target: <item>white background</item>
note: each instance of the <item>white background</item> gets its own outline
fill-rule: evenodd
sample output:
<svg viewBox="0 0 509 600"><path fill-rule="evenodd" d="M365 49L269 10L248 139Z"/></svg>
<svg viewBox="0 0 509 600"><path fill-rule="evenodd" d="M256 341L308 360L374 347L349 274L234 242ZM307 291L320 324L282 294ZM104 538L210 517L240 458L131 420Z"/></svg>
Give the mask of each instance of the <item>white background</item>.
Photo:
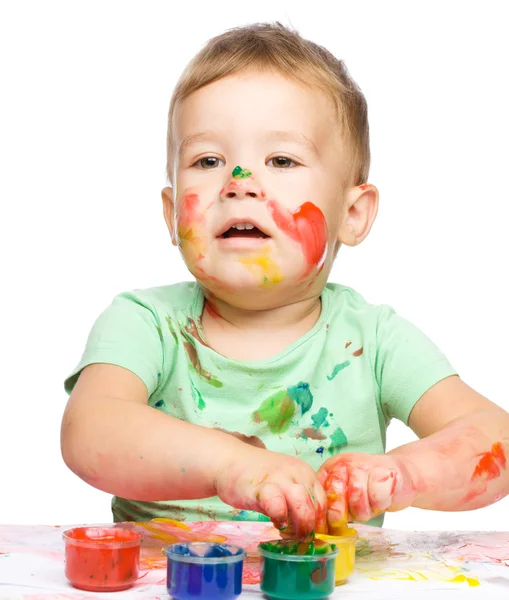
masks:
<svg viewBox="0 0 509 600"><path fill-rule="evenodd" d="M509 122L507 5L506 1L312 2L307 5L273 2L67 1L24 2L14 0L0 4L1 105L0 110L0 244L1 278L0 345L0 523L61 523L110 521L109 497L80 481L64 465L59 452L59 424L65 404L63 379L79 359L92 323L118 292L190 279L166 232L161 213L160 190L165 184L166 115L171 91L185 64L208 38L228 28L254 21L281 20L343 59L367 96L370 110L373 162L370 180L381 189L381 210L372 234L360 248L342 250L330 279L355 287L370 301L388 303L434 338L468 383L508 410L507 372L509 331L507 269ZM385 526L410 529L507 529L508 498L493 506L470 513L438 513L410 509L387 517ZM389 428L389 448L415 438L407 428L397 422Z"/></svg>

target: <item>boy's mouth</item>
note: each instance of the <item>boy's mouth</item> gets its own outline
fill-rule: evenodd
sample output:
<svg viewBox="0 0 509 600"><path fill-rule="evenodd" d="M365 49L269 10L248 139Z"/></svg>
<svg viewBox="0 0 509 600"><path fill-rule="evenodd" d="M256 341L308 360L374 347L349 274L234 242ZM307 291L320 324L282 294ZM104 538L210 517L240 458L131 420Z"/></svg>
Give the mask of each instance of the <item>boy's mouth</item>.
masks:
<svg viewBox="0 0 509 600"><path fill-rule="evenodd" d="M265 231L263 231L259 225L251 221L229 221L222 230L217 237L221 239L241 238L248 239L266 239L270 237Z"/></svg>

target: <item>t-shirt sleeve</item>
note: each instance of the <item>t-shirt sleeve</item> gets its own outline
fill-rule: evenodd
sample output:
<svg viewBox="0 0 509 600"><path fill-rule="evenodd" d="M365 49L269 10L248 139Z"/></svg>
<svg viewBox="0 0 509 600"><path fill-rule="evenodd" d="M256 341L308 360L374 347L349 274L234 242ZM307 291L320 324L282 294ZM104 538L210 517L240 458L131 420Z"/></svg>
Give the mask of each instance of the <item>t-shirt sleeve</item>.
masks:
<svg viewBox="0 0 509 600"><path fill-rule="evenodd" d="M126 293L116 297L111 304L97 319L91 331L81 360L65 381L65 390L70 394L81 372L86 366L97 363L106 363L120 366L131 371L141 379L147 388L149 396L155 391L163 368L163 349L161 331L156 314L150 305L132 294Z"/></svg>
<svg viewBox="0 0 509 600"><path fill-rule="evenodd" d="M386 419L396 418L407 424L411 411L423 394L440 381L457 373L437 346L418 328L403 318L397 315L391 307L382 306L378 317L375 374L379 388L381 405Z"/></svg>

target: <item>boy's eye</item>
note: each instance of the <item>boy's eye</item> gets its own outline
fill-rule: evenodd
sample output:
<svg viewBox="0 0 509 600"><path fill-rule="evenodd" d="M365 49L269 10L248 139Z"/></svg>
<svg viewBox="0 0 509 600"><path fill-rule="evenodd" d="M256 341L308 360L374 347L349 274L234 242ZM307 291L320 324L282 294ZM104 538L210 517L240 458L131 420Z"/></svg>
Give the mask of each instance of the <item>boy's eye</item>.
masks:
<svg viewBox="0 0 509 600"><path fill-rule="evenodd" d="M208 157L204 157L200 159L196 162L194 166L197 166L198 168L205 169L213 169L220 165L218 163L222 162L219 158L210 156Z"/></svg>
<svg viewBox="0 0 509 600"><path fill-rule="evenodd" d="M269 163L272 163L272 167L273 166L277 168L288 168L292 166L296 166L296 162L287 157L279 156L280 157L275 157L269 160Z"/></svg>

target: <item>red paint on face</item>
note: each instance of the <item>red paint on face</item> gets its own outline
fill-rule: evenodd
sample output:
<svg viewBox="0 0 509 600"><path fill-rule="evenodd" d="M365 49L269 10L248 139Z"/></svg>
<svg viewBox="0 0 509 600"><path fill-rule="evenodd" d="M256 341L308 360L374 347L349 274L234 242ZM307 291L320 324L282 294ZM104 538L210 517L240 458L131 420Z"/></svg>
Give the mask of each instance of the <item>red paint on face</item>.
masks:
<svg viewBox="0 0 509 600"><path fill-rule="evenodd" d="M365 191L369 186L369 184L365 184L358 186L360 190Z"/></svg>
<svg viewBox="0 0 509 600"><path fill-rule="evenodd" d="M242 191L246 189L246 186L242 181L232 180L225 187L220 190L220 195L222 196L228 193Z"/></svg>
<svg viewBox="0 0 509 600"><path fill-rule="evenodd" d="M179 226L188 227L193 221L195 222L201 220L202 216L199 210L199 196L196 194L188 194L183 197L181 208L178 215Z"/></svg>
<svg viewBox="0 0 509 600"><path fill-rule="evenodd" d="M506 465L506 458L501 442L496 442L492 447L491 451L481 454L481 458L477 464L471 479L482 477L488 480L494 479L500 476L501 472L501 469L505 469Z"/></svg>
<svg viewBox="0 0 509 600"><path fill-rule="evenodd" d="M291 212L272 199L271 200L267 203L267 207L277 226L292 239L301 245L307 265L307 269L303 277L307 277L314 268L322 269L327 247L327 230L325 218L321 210L311 202L306 202L299 207L295 212Z"/></svg>

